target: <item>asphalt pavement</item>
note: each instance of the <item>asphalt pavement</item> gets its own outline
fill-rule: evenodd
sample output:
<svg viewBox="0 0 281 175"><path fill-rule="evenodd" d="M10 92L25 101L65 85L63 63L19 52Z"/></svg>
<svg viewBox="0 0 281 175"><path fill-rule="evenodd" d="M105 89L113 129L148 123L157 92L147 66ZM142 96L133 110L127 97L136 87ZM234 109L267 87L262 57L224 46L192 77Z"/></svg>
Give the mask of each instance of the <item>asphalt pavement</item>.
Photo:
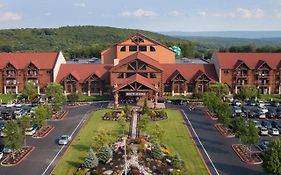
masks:
<svg viewBox="0 0 281 175"><path fill-rule="evenodd" d="M27 145L34 146L35 148L28 157L24 160L18 165L11 167L6 167L0 166L0 175L41 175L46 174L46 175L50 174L55 165L60 158L66 150L67 146L62 149L61 150L62 146L58 145L57 141L60 136L64 134L70 135L73 133L73 139L77 133L82 125L80 125L77 127L80 122L82 123L88 116L87 114L92 111L100 107L104 107L107 105L103 102L98 103L67 109L69 112L67 116L61 121L49 121L48 123L55 126L55 127L48 136L42 139L38 139L28 138L27 141ZM61 152L58 154L59 150Z"/></svg>
<svg viewBox="0 0 281 175"><path fill-rule="evenodd" d="M178 105L170 105L170 104L166 107L178 108L183 110L191 124L191 125L187 122L186 122L191 132L193 138L205 160L206 163L210 170L212 174L217 175L215 174L224 175L262 175L266 174L261 166L262 165L248 165L242 162L234 152L231 147L232 144L239 143L239 140L236 138L226 138L219 133L215 128L214 125L216 122L207 117L203 112L203 108L196 108L193 110L191 110L187 107L183 105L182 106ZM192 126L196 133L192 132ZM196 135L198 136L199 140L197 139Z"/></svg>

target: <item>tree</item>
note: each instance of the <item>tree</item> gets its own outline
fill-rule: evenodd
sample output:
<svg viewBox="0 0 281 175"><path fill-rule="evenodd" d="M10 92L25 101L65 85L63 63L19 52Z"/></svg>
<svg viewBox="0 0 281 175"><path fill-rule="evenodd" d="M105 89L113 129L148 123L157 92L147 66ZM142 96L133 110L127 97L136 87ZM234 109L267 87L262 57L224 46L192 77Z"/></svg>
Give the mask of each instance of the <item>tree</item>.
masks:
<svg viewBox="0 0 281 175"><path fill-rule="evenodd" d="M120 117L118 121L119 126L120 130L122 133L122 135L124 135L126 128L126 121L125 117Z"/></svg>
<svg viewBox="0 0 281 175"><path fill-rule="evenodd" d="M13 150L13 159L14 157L14 151L19 150L17 149L21 148L22 144L21 140L23 137L21 128L19 126L16 121L10 120L12 121L7 121L7 123L5 125L4 132L5 136L3 140L4 142L5 147L9 148L9 149Z"/></svg>
<svg viewBox="0 0 281 175"><path fill-rule="evenodd" d="M46 125L46 119L50 117L51 113L50 109L48 105L40 105L34 110L35 118L32 120L39 126L37 127L42 127Z"/></svg>
<svg viewBox="0 0 281 175"><path fill-rule="evenodd" d="M18 120L19 126L22 133L22 134L24 141L24 147L26 144L26 137L25 133L26 129L31 127L31 120L29 116L25 115L23 116L19 119Z"/></svg>
<svg viewBox="0 0 281 175"><path fill-rule="evenodd" d="M229 89L228 85L221 83L217 83L215 84L210 84L208 88L208 91L213 92L218 96L221 97L224 95L227 95L229 93Z"/></svg>
<svg viewBox="0 0 281 175"><path fill-rule="evenodd" d="M145 114L146 115L141 115L140 120L138 123L138 128L139 128L141 132L145 130L146 130L147 125L149 121L149 119L147 115Z"/></svg>
<svg viewBox="0 0 281 175"><path fill-rule="evenodd" d="M100 161L104 163L105 163L110 159L113 157L113 152L112 150L108 145L107 143L106 145L102 146L99 152L98 156Z"/></svg>
<svg viewBox="0 0 281 175"><path fill-rule="evenodd" d="M161 150L161 148L159 144L160 143L157 143L152 146L151 155L154 159L158 159L159 160L163 158L164 156L164 155Z"/></svg>
<svg viewBox="0 0 281 175"><path fill-rule="evenodd" d="M94 141L92 145L95 151L101 150L99 149L104 145L108 144L109 142L109 133L104 130L98 130L93 138Z"/></svg>
<svg viewBox="0 0 281 175"><path fill-rule="evenodd" d="M95 153L92 149L91 146L88 152L88 154L84 161L83 165L84 167L89 169L97 167L99 159L98 161L98 159Z"/></svg>
<svg viewBox="0 0 281 175"><path fill-rule="evenodd" d="M204 104L210 111L215 112L218 110L219 102L220 104L220 99L216 94L215 92L205 92L203 95L203 102Z"/></svg>
<svg viewBox="0 0 281 175"><path fill-rule="evenodd" d="M173 168L180 169L182 168L183 164L182 160L180 159L178 154L174 155L172 158L172 163L171 161Z"/></svg>
<svg viewBox="0 0 281 175"><path fill-rule="evenodd" d="M132 117L131 110L132 110L128 104L127 101L124 108L124 112L127 118L131 118Z"/></svg>
<svg viewBox="0 0 281 175"><path fill-rule="evenodd" d="M29 83L26 83L22 92L22 94L26 99L27 97L27 101L30 102L35 99L38 95L38 93L37 89L33 83L31 82L27 82Z"/></svg>
<svg viewBox="0 0 281 175"><path fill-rule="evenodd" d="M281 141L280 139L276 139L276 140L271 141L268 146L268 147L265 152L264 157L263 163L262 165L266 172L271 173L277 175L281 175Z"/></svg>
<svg viewBox="0 0 281 175"><path fill-rule="evenodd" d="M62 108L66 101L66 98L63 93L63 87L60 85L56 83L50 83L45 89L45 91L46 95L52 100L50 100L52 104L53 109L56 111L60 110Z"/></svg>
<svg viewBox="0 0 281 175"><path fill-rule="evenodd" d="M232 121L232 127L233 131L238 138L241 138L244 134L246 132L245 130L247 126L246 125L246 120L242 117L238 117L233 120Z"/></svg>
<svg viewBox="0 0 281 175"><path fill-rule="evenodd" d="M242 87L239 93L238 92L238 97L242 100L248 99L252 99L256 97L257 97L258 93L257 89L255 85L250 85Z"/></svg>
<svg viewBox="0 0 281 175"><path fill-rule="evenodd" d="M230 119L231 115L231 110L229 104L225 102L221 102L218 104L217 111L218 121L225 125L226 126L228 126L230 124L231 118Z"/></svg>
<svg viewBox="0 0 281 175"><path fill-rule="evenodd" d="M249 145L250 150L251 152L251 148L253 144L257 144L258 143L259 133L258 135L258 130L253 122L249 122L245 129L244 128L244 133L240 135L241 140L243 144ZM251 157L251 153L250 151L250 155Z"/></svg>
<svg viewBox="0 0 281 175"><path fill-rule="evenodd" d="M144 104L142 110L142 114L147 114L149 112L149 108L147 102L147 101L145 98Z"/></svg>

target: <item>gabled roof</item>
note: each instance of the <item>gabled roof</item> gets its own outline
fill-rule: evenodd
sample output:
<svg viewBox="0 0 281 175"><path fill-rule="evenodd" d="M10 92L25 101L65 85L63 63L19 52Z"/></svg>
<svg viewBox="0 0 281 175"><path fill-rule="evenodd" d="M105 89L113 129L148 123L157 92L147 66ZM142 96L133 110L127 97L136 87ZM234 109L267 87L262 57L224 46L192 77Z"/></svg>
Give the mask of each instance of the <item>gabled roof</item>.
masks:
<svg viewBox="0 0 281 175"><path fill-rule="evenodd" d="M212 80L207 76L209 75L206 75L203 71L199 70L195 73L195 74L191 80L195 80L195 81L199 79L200 77L205 76L210 80Z"/></svg>
<svg viewBox="0 0 281 175"><path fill-rule="evenodd" d="M239 59L239 61L238 59L235 65L234 64L234 69L236 69L243 64L249 69L249 66L243 61Z"/></svg>
<svg viewBox="0 0 281 175"><path fill-rule="evenodd" d="M115 89L114 88L114 92L119 90L132 83L137 82L155 91L160 91L154 87L150 82L149 79L146 78L138 74L135 74L127 78L122 80L122 84L118 84L120 85Z"/></svg>
<svg viewBox="0 0 281 175"><path fill-rule="evenodd" d="M122 66L127 64L134 60L138 59L139 60L144 61L142 62L146 63L151 66L160 70L163 70L163 68L162 68L160 63L153 59L139 52L137 52L121 60L118 65L115 66L110 70L113 71L121 67Z"/></svg>
<svg viewBox="0 0 281 175"><path fill-rule="evenodd" d="M109 71L112 67L114 65L108 64L62 64L60 67L57 78L56 77L56 82L58 82L58 83L71 73L71 75L74 71L76 75L74 76L79 77L79 82L83 82L84 81L90 76L94 74L96 74L100 79L105 81L109 81Z"/></svg>
<svg viewBox="0 0 281 175"><path fill-rule="evenodd" d="M37 60L32 60L27 66L27 67L31 64L32 64L38 69L40 69L40 65Z"/></svg>
<svg viewBox="0 0 281 175"><path fill-rule="evenodd" d="M176 76L181 75L186 81L186 79L182 73L177 69L173 72L175 73L172 73L170 77L169 76L168 81L173 80Z"/></svg>
<svg viewBox="0 0 281 175"><path fill-rule="evenodd" d="M267 62L263 60L259 60L256 66L256 69L258 69L265 64L271 69L272 69L271 66L270 66L266 63ZM276 66L277 66L277 65L276 64Z"/></svg>
<svg viewBox="0 0 281 175"><path fill-rule="evenodd" d="M32 62L37 67L41 69L53 69L54 66L58 57L59 52L39 52L37 53L28 52L24 53L0 53L0 69L3 69L9 62L17 69L24 69Z"/></svg>
<svg viewBox="0 0 281 175"><path fill-rule="evenodd" d="M209 79L210 77L211 82L218 82L218 78L216 73L215 68L213 64L161 64L161 65L163 68L163 79L164 83L170 81L171 76L175 73L175 70L179 71L182 76L189 82L193 81L194 77L198 71L200 71L204 73Z"/></svg>
<svg viewBox="0 0 281 175"><path fill-rule="evenodd" d="M225 52L227 53L222 52L218 52L214 54L214 59L217 59L218 64L221 69L233 69L234 66L238 60L245 62L249 68L253 70L257 68L256 67L259 61L262 60L266 62L272 69L277 69L280 61L281 59L281 53L233 53Z"/></svg>

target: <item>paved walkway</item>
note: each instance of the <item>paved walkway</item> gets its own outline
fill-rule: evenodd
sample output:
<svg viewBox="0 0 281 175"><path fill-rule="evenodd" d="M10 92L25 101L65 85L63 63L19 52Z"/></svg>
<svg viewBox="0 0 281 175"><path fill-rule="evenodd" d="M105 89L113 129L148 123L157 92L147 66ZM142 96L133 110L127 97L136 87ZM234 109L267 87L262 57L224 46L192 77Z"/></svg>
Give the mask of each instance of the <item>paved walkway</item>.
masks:
<svg viewBox="0 0 281 175"><path fill-rule="evenodd" d="M137 108L133 108L133 117L132 121L133 119L132 123L131 138L134 139L136 138L137 134L137 129L138 115L139 115L137 111Z"/></svg>

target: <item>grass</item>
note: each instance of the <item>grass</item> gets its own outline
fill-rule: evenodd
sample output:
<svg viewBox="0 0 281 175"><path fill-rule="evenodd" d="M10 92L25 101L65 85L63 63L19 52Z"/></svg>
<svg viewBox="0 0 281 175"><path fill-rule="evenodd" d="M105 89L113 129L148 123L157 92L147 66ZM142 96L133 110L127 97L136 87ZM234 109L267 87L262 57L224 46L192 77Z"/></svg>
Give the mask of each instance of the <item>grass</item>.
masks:
<svg viewBox="0 0 281 175"><path fill-rule="evenodd" d="M194 96L166 96L166 99L169 100L180 100L194 102L202 101L202 98Z"/></svg>
<svg viewBox="0 0 281 175"><path fill-rule="evenodd" d="M165 132L161 141L161 143L165 145L175 154L179 154L180 158L185 161L185 164L188 170L188 174L197 175L207 175L208 171L204 164L204 163L197 149L195 144L192 139L191 135L184 121L180 112L176 110L168 109L164 111L166 111L168 115L168 119L166 120L159 121L155 122L149 122L147 126L146 131L147 134L151 134L156 125L156 123L160 125L161 127Z"/></svg>
<svg viewBox="0 0 281 175"><path fill-rule="evenodd" d="M17 98L16 95L6 94L0 94L0 98L2 101L2 103L6 104L11 102Z"/></svg>
<svg viewBox="0 0 281 175"><path fill-rule="evenodd" d="M261 100L266 101L270 101L271 99L276 102L281 102L281 95L279 94L273 94L267 95L261 94L260 97Z"/></svg>
<svg viewBox="0 0 281 175"><path fill-rule="evenodd" d="M78 99L79 102L84 102L97 101L110 100L113 98L109 96L94 96L80 95Z"/></svg>
<svg viewBox="0 0 281 175"><path fill-rule="evenodd" d="M105 109L103 110L99 110L95 112L92 113L90 118L88 120L84 126L79 132L72 142L67 151L58 163L53 172L53 175L59 175L74 174L75 173L77 169L84 160L86 156L90 146L92 145L94 141L93 137L96 135L97 131L103 130L108 132L111 136L110 135L110 140L113 141L117 140L119 137L121 132L118 125L118 122L110 121L106 121L102 120L102 116L107 112L111 110L109 109ZM126 130L128 131L129 124L127 124L127 128Z"/></svg>

